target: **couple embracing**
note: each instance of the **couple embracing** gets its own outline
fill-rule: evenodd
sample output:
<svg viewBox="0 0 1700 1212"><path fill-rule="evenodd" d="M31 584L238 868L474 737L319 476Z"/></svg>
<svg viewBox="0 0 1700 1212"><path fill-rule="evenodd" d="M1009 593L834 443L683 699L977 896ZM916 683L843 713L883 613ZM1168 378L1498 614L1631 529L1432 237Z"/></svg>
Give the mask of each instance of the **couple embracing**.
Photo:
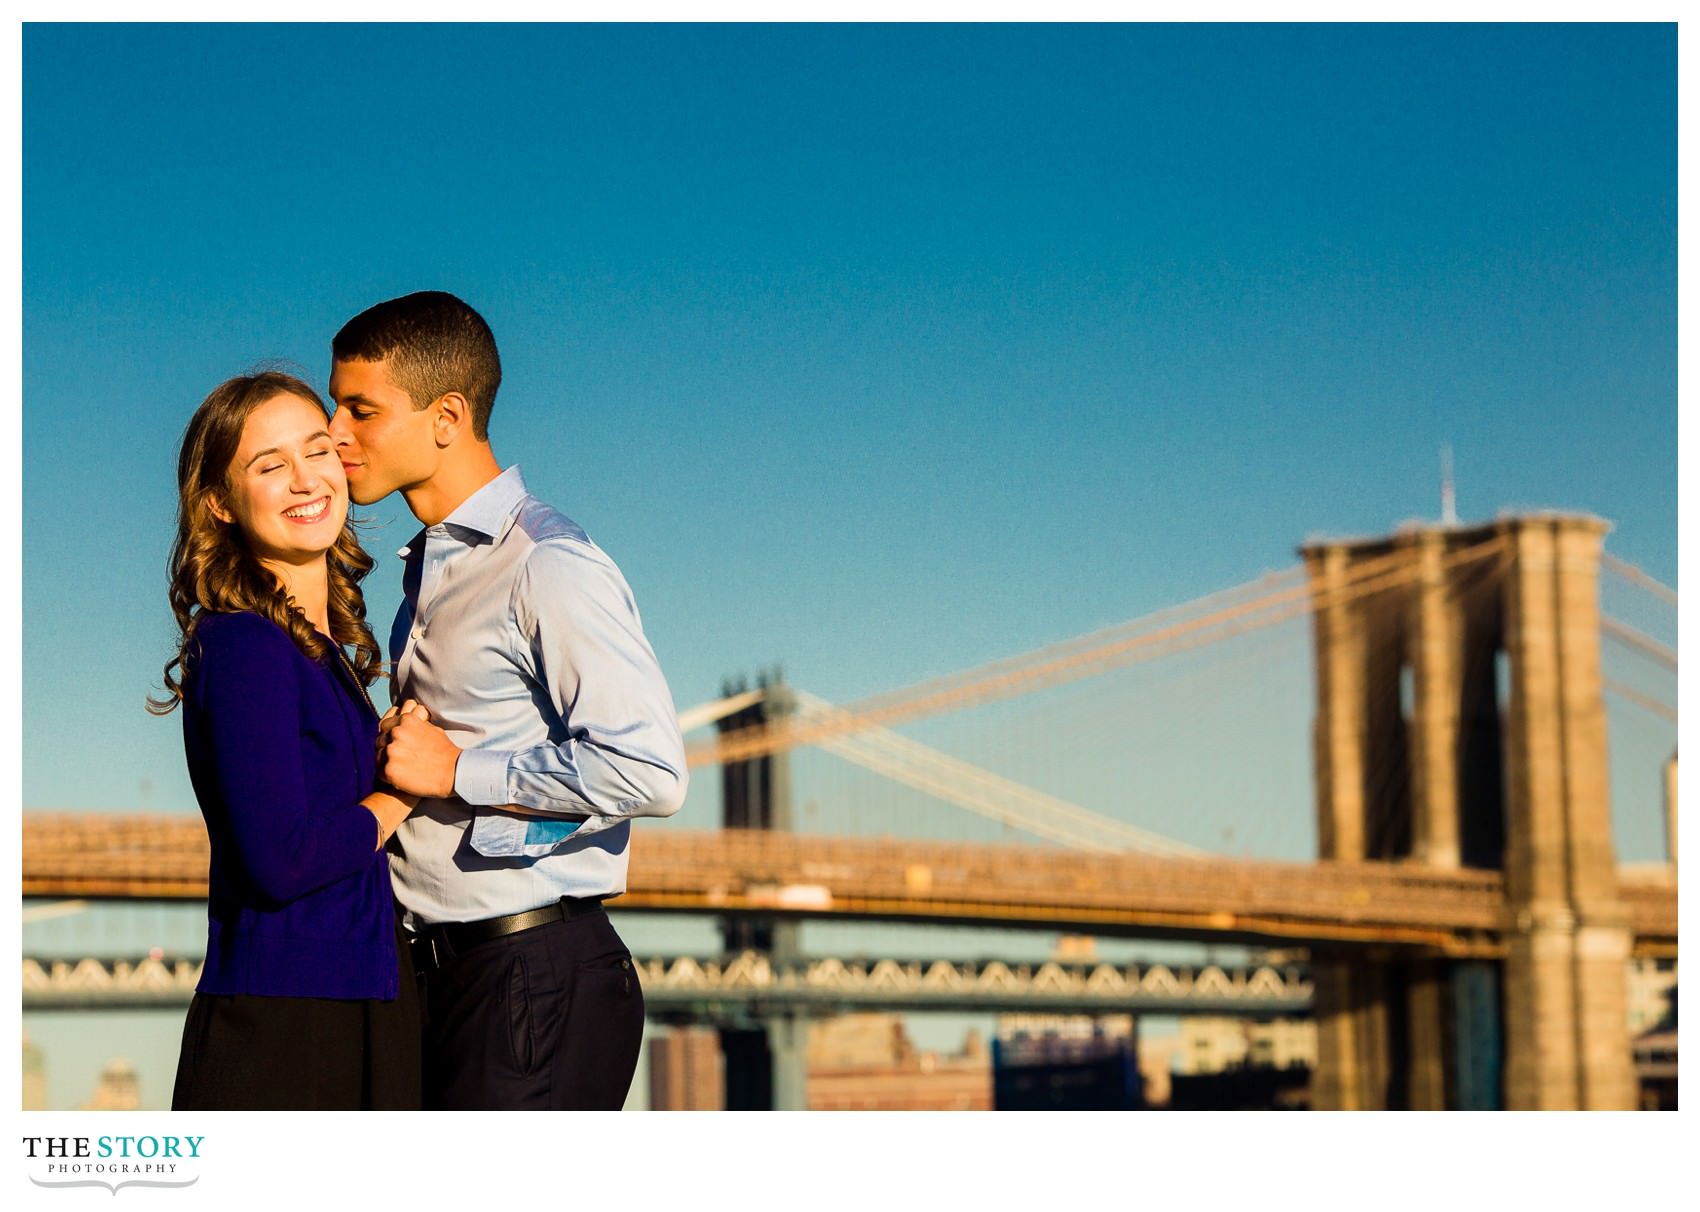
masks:
<svg viewBox="0 0 1700 1212"><path fill-rule="evenodd" d="M674 814L685 796L686 764L674 705L623 575L577 524L527 492L519 467L498 465L487 431L501 371L492 331L474 309L446 292L422 292L376 305L348 322L332 341L331 410L304 381L273 371L238 377L215 388L188 423L178 459L179 521L170 561L170 600L181 634L155 712L181 707L187 763L211 841L207 960L185 1023L173 1109L619 1109L635 1072L645 1011L631 957L601 905L624 890L631 818ZM404 599L388 638L390 705L381 718L367 694L384 663L359 586L374 563L358 543L347 509L398 491L424 528L402 551Z"/></svg>

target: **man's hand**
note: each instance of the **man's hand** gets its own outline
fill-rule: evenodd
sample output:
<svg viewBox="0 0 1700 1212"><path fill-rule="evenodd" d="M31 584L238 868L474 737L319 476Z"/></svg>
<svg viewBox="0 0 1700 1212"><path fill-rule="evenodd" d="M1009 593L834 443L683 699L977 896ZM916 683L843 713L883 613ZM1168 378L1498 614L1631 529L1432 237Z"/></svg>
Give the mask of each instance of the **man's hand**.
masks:
<svg viewBox="0 0 1700 1212"><path fill-rule="evenodd" d="M404 701L399 707L394 705L388 708L380 719L378 745L380 752L389 732L403 715L416 715L428 722L429 716L425 708L412 698Z"/></svg>
<svg viewBox="0 0 1700 1212"><path fill-rule="evenodd" d="M409 699L398 708L392 707L380 721L378 744L378 775L401 792L422 796L444 798L453 796L455 768L461 751L441 728L429 722L428 713L416 701Z"/></svg>

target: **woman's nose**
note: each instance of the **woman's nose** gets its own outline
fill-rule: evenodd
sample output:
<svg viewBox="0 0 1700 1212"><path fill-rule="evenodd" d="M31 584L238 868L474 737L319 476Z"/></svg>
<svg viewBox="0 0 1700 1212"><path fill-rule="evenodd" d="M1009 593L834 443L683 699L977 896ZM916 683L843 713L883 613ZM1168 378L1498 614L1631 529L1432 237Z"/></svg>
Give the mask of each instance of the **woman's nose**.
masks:
<svg viewBox="0 0 1700 1212"><path fill-rule="evenodd" d="M316 471L306 459L294 459L291 464L291 489L295 491L306 492L317 486L319 477Z"/></svg>

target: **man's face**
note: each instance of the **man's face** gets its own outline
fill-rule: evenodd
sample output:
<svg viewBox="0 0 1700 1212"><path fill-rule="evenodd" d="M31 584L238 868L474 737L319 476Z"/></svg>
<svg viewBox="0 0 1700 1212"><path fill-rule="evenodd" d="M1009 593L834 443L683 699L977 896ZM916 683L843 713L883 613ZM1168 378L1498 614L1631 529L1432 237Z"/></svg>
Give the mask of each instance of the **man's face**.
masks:
<svg viewBox="0 0 1700 1212"><path fill-rule="evenodd" d="M437 468L440 452L434 433L435 406L417 410L411 397L389 377L388 361L334 361L328 389L337 406L329 427L345 471L351 500L368 505L395 491L405 491L429 480Z"/></svg>

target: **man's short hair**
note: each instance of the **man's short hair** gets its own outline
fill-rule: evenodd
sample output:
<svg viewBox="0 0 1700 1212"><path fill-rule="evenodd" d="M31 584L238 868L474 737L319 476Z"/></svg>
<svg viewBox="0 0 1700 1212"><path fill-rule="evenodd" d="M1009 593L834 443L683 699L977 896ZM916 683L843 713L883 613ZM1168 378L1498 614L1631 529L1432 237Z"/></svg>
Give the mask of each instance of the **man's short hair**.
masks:
<svg viewBox="0 0 1700 1212"><path fill-rule="evenodd" d="M487 442L489 418L501 379L500 363L493 334L484 319L464 301L444 291L421 291L374 305L347 322L332 340L332 354L335 361L388 361L391 379L410 395L416 409L423 409L448 392L460 392L471 406L474 435Z"/></svg>

